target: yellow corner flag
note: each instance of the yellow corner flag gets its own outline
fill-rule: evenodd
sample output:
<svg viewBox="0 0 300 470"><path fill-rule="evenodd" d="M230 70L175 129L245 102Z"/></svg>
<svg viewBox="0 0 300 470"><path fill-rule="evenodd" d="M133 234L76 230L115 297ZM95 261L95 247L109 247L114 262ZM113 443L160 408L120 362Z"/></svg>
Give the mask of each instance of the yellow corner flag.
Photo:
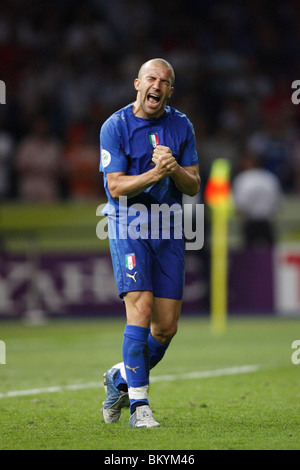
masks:
<svg viewBox="0 0 300 470"><path fill-rule="evenodd" d="M228 258L228 219L233 207L233 203L230 182L230 165L228 161L224 159L216 159L212 165L210 176L205 189L204 196L205 201L211 209L212 219L211 260L211 321L213 333L220 334L225 333L227 321L227 294L228 288L227 284Z"/></svg>

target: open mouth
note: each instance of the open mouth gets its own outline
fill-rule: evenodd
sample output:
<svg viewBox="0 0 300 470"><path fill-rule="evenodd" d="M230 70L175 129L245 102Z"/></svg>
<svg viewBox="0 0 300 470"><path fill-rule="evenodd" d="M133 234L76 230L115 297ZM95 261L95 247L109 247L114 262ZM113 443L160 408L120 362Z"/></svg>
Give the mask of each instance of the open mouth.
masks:
<svg viewBox="0 0 300 470"><path fill-rule="evenodd" d="M154 95L156 94L149 93L147 96L147 100L150 104L155 105L159 103L160 101L160 96Z"/></svg>

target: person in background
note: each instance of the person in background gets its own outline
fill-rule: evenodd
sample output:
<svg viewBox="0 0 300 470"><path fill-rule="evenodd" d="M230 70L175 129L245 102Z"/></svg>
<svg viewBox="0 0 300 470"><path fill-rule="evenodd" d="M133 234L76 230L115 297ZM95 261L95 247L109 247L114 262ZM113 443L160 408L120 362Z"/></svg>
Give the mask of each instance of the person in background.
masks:
<svg viewBox="0 0 300 470"><path fill-rule="evenodd" d="M233 196L236 208L243 219L243 235L246 246L270 246L274 245L276 238L274 223L274 218L279 209L282 197L282 191L279 179L271 172L261 167L260 160L254 156L247 154L243 157L242 164L242 171L233 179L232 186Z"/></svg>
<svg viewBox="0 0 300 470"><path fill-rule="evenodd" d="M60 200L60 183L63 172L62 155L62 150L60 141L51 135L48 120L43 117L37 117L33 123L32 130L20 143L16 151L15 163L15 167L18 183L18 194L21 200L35 202L50 202Z"/></svg>
<svg viewBox="0 0 300 470"><path fill-rule="evenodd" d="M87 127L82 123L74 123L67 128L66 138L66 142L63 153L63 158L65 169L65 178L67 186L67 194L71 199L79 201L88 201L98 199L101 193L99 186L100 179L99 175L96 171L99 165L99 152L98 145L90 138Z"/></svg>

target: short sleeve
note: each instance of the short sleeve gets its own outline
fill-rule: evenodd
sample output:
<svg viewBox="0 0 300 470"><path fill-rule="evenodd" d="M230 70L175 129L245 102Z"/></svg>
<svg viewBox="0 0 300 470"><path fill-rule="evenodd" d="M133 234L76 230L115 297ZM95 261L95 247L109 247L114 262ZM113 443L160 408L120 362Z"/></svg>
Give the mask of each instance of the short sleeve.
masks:
<svg viewBox="0 0 300 470"><path fill-rule="evenodd" d="M186 138L181 155L180 164L180 165L184 167L197 165L199 163L198 158L198 156L196 150L196 142L194 129L192 124L187 118L187 129Z"/></svg>
<svg viewBox="0 0 300 470"><path fill-rule="evenodd" d="M101 128L100 133L100 171L105 173L120 172L126 172L127 168L127 159L122 145L123 141L120 122L118 116L113 116L105 122Z"/></svg>

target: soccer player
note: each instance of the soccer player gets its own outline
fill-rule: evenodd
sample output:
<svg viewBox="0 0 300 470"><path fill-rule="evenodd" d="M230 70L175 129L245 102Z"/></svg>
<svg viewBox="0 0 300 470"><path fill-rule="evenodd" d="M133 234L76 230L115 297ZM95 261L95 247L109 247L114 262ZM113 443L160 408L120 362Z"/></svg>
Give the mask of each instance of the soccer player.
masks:
<svg viewBox="0 0 300 470"><path fill-rule="evenodd" d="M109 239L112 262L119 295L124 300L127 320L123 341L123 362L115 365L104 374L104 383L107 395L101 410L105 424L118 421L123 407L130 406L130 427L155 427L160 425L154 418L148 401L149 372L163 357L176 331L182 303L185 267L184 256L184 239L175 235L171 229L169 238L163 236L161 225L158 231L151 226L151 208L155 205L181 206L183 193L193 196L200 191L200 179L193 126L184 114L167 105L167 101L172 95L175 76L172 66L165 59L157 58L148 61L142 65L134 82L136 100L113 114L103 125L100 132L101 165L108 202L103 212L108 218ZM141 230L141 236L133 236L123 230L135 223L131 211L135 207L146 207L147 219L146 229ZM170 220L170 227L174 229L175 214ZM126 198L125 215L121 202Z"/></svg>

